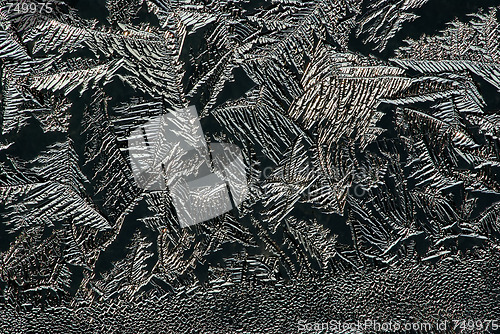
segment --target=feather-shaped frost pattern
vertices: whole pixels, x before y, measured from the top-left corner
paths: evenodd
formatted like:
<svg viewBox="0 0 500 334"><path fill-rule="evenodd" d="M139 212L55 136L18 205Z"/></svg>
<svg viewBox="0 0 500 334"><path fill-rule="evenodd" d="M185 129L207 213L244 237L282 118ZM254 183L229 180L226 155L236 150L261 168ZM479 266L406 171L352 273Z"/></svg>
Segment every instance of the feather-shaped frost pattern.
<svg viewBox="0 0 500 334"><path fill-rule="evenodd" d="M464 320L471 332L488 332L500 315L498 303L500 232L500 68L498 7L466 12L487 2L440 2L436 0L220 0L0 1L0 332L106 333L111 332L208 333L376 332L375 328L330 328L339 320L345 326L361 319L381 323L411 319L413 325L432 322L432 327ZM416 332L442 332L434 327ZM424 16L426 10L446 11Z"/></svg>

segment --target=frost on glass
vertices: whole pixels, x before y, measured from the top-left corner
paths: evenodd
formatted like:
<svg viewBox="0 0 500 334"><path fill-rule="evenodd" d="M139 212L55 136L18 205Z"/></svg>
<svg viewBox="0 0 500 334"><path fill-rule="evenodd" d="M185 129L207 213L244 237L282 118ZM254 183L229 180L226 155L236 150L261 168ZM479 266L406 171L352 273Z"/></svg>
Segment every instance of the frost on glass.
<svg viewBox="0 0 500 334"><path fill-rule="evenodd" d="M440 25L432 33L412 38L406 29L419 20L416 13L437 0L403 1L314 0L308 1L176 1L154 0L58 1L27 1L24 7L12 1L0 0L0 333L38 332L211 333L298 333L300 321L315 323L398 320L416 322L466 320L496 320L500 315L498 304L500 229L500 103L500 30L497 7L485 8Z"/></svg>

